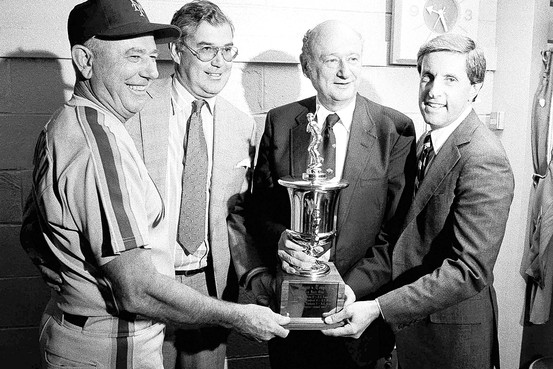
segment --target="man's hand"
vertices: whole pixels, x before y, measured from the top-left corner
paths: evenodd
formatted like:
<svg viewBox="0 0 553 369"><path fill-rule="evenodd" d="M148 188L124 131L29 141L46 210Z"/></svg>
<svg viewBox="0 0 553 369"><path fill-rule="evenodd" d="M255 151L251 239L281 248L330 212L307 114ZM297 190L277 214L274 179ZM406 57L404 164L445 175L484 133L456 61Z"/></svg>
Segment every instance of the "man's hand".
<svg viewBox="0 0 553 369"><path fill-rule="evenodd" d="M346 337L359 338L366 328L381 314L376 301L359 301L346 306L339 312L324 318L325 323L332 324L343 321L347 322L344 326L336 328L323 330L323 334L330 336L342 336Z"/></svg>
<svg viewBox="0 0 553 369"><path fill-rule="evenodd" d="M257 305L267 306L269 307L274 311L276 308L276 304L275 287L276 281L272 274L266 271L257 274L250 280L251 291L256 300Z"/></svg>
<svg viewBox="0 0 553 369"><path fill-rule="evenodd" d="M290 318L273 312L267 307L251 304L246 305L237 305L239 321L234 324L234 328L241 334L254 340L259 341L267 341L275 337L285 338L290 331L281 326L290 323Z"/></svg>
<svg viewBox="0 0 553 369"><path fill-rule="evenodd" d="M346 284L345 287L345 294L346 300L345 298L344 306L347 306L352 304L356 301L356 297L354 292L349 285Z"/></svg>
<svg viewBox="0 0 553 369"><path fill-rule="evenodd" d="M37 264L37 268L38 268L43 279L48 286L56 292L60 292L63 281L61 275L52 269L51 269L44 264Z"/></svg>
<svg viewBox="0 0 553 369"><path fill-rule="evenodd" d="M297 274L297 271L294 267L308 270L312 267L316 260L317 259L304 253L304 247L293 242L288 236L288 231L283 231L278 244L278 255L282 262L282 269L286 272L292 274Z"/></svg>
<svg viewBox="0 0 553 369"><path fill-rule="evenodd" d="M354 292L349 285L346 284L345 287L345 292L344 290L345 296L344 307L354 303L356 301L356 297ZM331 310L331 311L323 313L323 318L336 314L336 309L338 308L335 308Z"/></svg>

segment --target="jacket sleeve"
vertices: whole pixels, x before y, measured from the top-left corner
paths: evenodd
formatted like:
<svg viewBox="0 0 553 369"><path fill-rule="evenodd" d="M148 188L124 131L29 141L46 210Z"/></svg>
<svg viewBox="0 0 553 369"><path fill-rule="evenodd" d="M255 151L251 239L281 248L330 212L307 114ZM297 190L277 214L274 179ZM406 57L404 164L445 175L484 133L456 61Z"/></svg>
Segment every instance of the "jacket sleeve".
<svg viewBox="0 0 553 369"><path fill-rule="evenodd" d="M368 251L367 256L360 260L345 276L345 281L354 291L358 299L364 299L375 295L391 281L391 263L392 247L395 243L407 212L411 204L416 165L416 153L415 132L413 122L409 119L397 125L403 128L398 131L397 139L392 147L389 161L388 184L385 215L374 246Z"/></svg>
<svg viewBox="0 0 553 369"><path fill-rule="evenodd" d="M255 268L260 266L261 262L257 251L254 245L250 232L247 228L246 221L248 211L247 207L250 203L249 198L251 195L252 177L256 147L256 126L252 119L248 118L251 128L250 137L248 138L249 146L248 155L249 163L239 163L245 167L241 168L234 168L237 170L243 170L244 175L242 181L240 192L232 196L229 200L229 214L227 220L229 243L230 250L235 271L240 282L244 282L248 272Z"/></svg>

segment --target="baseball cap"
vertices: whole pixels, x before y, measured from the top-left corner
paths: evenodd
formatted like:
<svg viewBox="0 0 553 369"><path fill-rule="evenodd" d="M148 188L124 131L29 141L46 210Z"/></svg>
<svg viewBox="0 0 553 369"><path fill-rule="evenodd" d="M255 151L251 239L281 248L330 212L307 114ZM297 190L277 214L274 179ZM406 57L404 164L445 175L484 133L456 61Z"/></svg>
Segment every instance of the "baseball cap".
<svg viewBox="0 0 553 369"><path fill-rule="evenodd" d="M76 5L70 13L68 20L68 35L71 46L78 44L82 44L95 35L98 39L113 40L132 38L147 34L153 34L156 43L166 43L175 40L180 36L181 32L179 28L173 25L165 24L151 23L148 18L143 8L137 0L88 0L86 2Z"/></svg>

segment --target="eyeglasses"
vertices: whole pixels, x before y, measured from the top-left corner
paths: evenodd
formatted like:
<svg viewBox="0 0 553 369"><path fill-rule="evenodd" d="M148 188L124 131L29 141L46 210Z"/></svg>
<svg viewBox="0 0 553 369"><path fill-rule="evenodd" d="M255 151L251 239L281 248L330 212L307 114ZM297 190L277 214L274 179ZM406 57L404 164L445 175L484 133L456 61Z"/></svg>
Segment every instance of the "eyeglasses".
<svg viewBox="0 0 553 369"><path fill-rule="evenodd" d="M221 51L222 56L225 61L230 62L234 60L238 54L238 50L237 47L231 46L224 46L220 47L212 46L204 46L196 50L194 50L184 43L182 43L196 58L203 62L207 62L213 60L217 55Z"/></svg>

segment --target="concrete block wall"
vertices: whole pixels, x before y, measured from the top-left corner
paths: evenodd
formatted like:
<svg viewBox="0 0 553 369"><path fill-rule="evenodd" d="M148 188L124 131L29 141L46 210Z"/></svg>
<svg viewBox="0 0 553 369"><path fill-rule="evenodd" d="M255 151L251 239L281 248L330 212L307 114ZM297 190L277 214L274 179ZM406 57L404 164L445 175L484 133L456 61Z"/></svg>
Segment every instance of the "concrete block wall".
<svg viewBox="0 0 553 369"><path fill-rule="evenodd" d="M43 0L39 2L31 0L0 1L3 10L0 14L0 246L3 252L0 261L0 366L4 368L38 368L38 327L41 313L50 293L19 245L18 237L23 203L29 191L33 149L37 135L52 113L70 97L74 78L66 33L67 14L80 0ZM351 0L339 2L328 0L214 0L232 19L236 28L235 43L240 51L230 80L222 95L243 110L252 114L258 123L261 133L266 112L273 107L313 95L314 91L310 83L302 74L298 62L302 37L306 30L326 19L342 19L355 26L364 36L364 78L360 92L375 101L395 108L410 116L415 121L418 135L425 131L417 106L418 76L415 67L388 64L393 0ZM476 106L477 111L485 121L492 108L495 50L495 23L497 0L481 0L478 41L485 46L490 64L486 83ZM254 343L233 334L229 348L229 368L268 368L266 345ZM183 0L142 0L151 21L169 22L174 11L184 4ZM173 69L165 48L161 45L162 53L158 67L162 76L169 75ZM243 301L249 301L244 294Z"/></svg>
<svg viewBox="0 0 553 369"><path fill-rule="evenodd" d="M32 157L35 141L41 128L53 112L65 100L60 72L61 62L56 59L35 57L29 58L13 58L3 54L0 60L0 216L0 246L2 253L0 260L0 312L0 359L6 368L38 368L38 327L43 308L49 297L49 291L19 244L19 234L23 205L30 188Z"/></svg>

